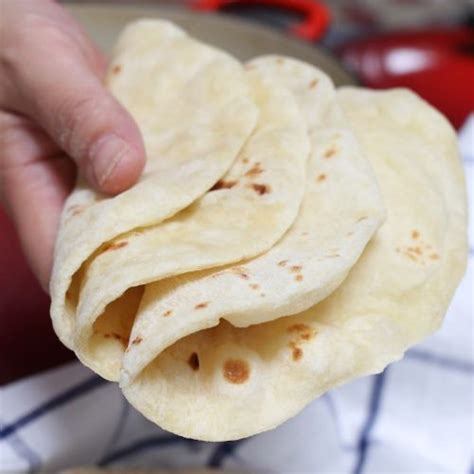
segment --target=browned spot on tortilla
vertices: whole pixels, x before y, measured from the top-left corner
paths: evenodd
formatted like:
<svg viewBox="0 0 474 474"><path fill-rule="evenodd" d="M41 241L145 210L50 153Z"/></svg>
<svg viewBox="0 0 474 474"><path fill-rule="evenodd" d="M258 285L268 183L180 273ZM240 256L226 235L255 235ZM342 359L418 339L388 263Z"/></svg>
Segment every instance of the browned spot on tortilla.
<svg viewBox="0 0 474 474"><path fill-rule="evenodd" d="M368 218L367 216L363 216L361 217L355 222L358 222L356 223L361 222L368 219Z"/></svg>
<svg viewBox="0 0 474 474"><path fill-rule="evenodd" d="M334 145L329 148L329 149L325 151L324 156L324 157L328 159L332 157L336 154L337 150L335 146Z"/></svg>
<svg viewBox="0 0 474 474"><path fill-rule="evenodd" d="M297 275L294 277L295 281L301 282L302 281L303 281L304 278L303 275Z"/></svg>
<svg viewBox="0 0 474 474"><path fill-rule="evenodd" d="M229 359L224 363L223 370L223 374L226 380L234 384L241 384L247 381L249 377L250 373L250 368L247 362L239 359Z"/></svg>
<svg viewBox="0 0 474 474"><path fill-rule="evenodd" d="M355 232L350 231L352 232L349 232L345 235L348 237L352 236L354 233Z"/></svg>
<svg viewBox="0 0 474 474"><path fill-rule="evenodd" d="M143 339L141 338L143 337L138 336L134 338L132 342L132 345L137 345L141 343Z"/></svg>
<svg viewBox="0 0 474 474"><path fill-rule="evenodd" d="M282 267L286 266L286 265L288 262L288 260L284 260L279 262L278 263L277 265Z"/></svg>
<svg viewBox="0 0 474 474"><path fill-rule="evenodd" d="M293 273L297 273L301 271L302 270L302 266L298 265L294 265L290 267L290 271Z"/></svg>
<svg viewBox="0 0 474 474"><path fill-rule="evenodd" d="M71 289L69 289L67 290L65 295L67 300L71 300L73 297Z"/></svg>
<svg viewBox="0 0 474 474"><path fill-rule="evenodd" d="M418 230L413 230L411 234L412 239L416 240L417 239L418 239L420 235Z"/></svg>
<svg viewBox="0 0 474 474"><path fill-rule="evenodd" d="M305 332L311 330L311 327L304 323L295 323L290 326L287 329L288 332L297 332L295 333Z"/></svg>
<svg viewBox="0 0 474 474"><path fill-rule="evenodd" d="M319 82L319 80L318 79L314 79L310 82L309 87L311 89L312 89L316 87Z"/></svg>
<svg viewBox="0 0 474 474"><path fill-rule="evenodd" d="M209 190L212 191L222 189L230 189L236 185L238 181L234 180L230 180L226 181L224 180L220 180L216 182L216 184Z"/></svg>
<svg viewBox="0 0 474 474"><path fill-rule="evenodd" d="M261 167L260 164L260 162L256 162L245 174L245 176L252 178L260 174L264 171Z"/></svg>
<svg viewBox="0 0 474 474"><path fill-rule="evenodd" d="M438 254L434 253L430 255L430 257L432 260L436 260L440 258Z"/></svg>
<svg viewBox="0 0 474 474"><path fill-rule="evenodd" d="M104 252L106 252L112 250L116 250L124 247L128 245L128 242L126 241L120 241L122 242L109 243L104 246L103 251Z"/></svg>
<svg viewBox="0 0 474 474"><path fill-rule="evenodd" d="M241 278L246 280L249 279L249 276L246 272L245 274L246 269L242 267L235 267L231 269L232 273L236 274L237 275Z"/></svg>
<svg viewBox="0 0 474 474"><path fill-rule="evenodd" d="M326 175L325 174L321 174L317 177L317 181L320 182L325 180L326 179Z"/></svg>
<svg viewBox="0 0 474 474"><path fill-rule="evenodd" d="M417 261L417 258L413 255L412 254L407 252L406 254L411 260L416 261Z"/></svg>
<svg viewBox="0 0 474 474"><path fill-rule="evenodd" d="M162 314L163 317L167 317L172 315L173 311L170 309L166 311Z"/></svg>
<svg viewBox="0 0 474 474"><path fill-rule="evenodd" d="M193 371L195 371L199 370L200 364L198 354L195 352L194 352L189 356L188 361L188 365L190 366Z"/></svg>
<svg viewBox="0 0 474 474"><path fill-rule="evenodd" d="M244 164L248 164L249 163L249 159L245 157L243 159L242 157L242 161Z"/></svg>
<svg viewBox="0 0 474 474"><path fill-rule="evenodd" d="M271 189L269 185L257 183L252 183L250 186L254 191L260 195L264 195L265 194L270 193Z"/></svg>
<svg viewBox="0 0 474 474"><path fill-rule="evenodd" d="M309 235L309 232L305 231L306 232L302 232L301 235L304 236L305 236Z"/></svg>
<svg viewBox="0 0 474 474"><path fill-rule="evenodd" d="M315 330L309 326L303 323L295 323L287 328L287 331L291 333L295 333L298 340L304 340L308 341L309 340L314 336L315 332Z"/></svg>
<svg viewBox="0 0 474 474"><path fill-rule="evenodd" d="M284 64L285 60L284 62L284 59L279 57L279 58L276 59L277 64L281 65Z"/></svg>
<svg viewBox="0 0 474 474"><path fill-rule="evenodd" d="M116 65L112 68L112 74L116 75L120 73L122 70L122 65L118 64Z"/></svg>
<svg viewBox="0 0 474 474"><path fill-rule="evenodd" d="M206 308L209 304L209 302L204 302L197 304L195 307L195 309L202 309Z"/></svg>
<svg viewBox="0 0 474 474"><path fill-rule="evenodd" d="M261 293L260 296L261 297L265 297L265 293Z"/></svg>
<svg viewBox="0 0 474 474"><path fill-rule="evenodd" d="M256 68L256 65L254 64L245 64L245 66L244 66L246 70L251 70Z"/></svg>
<svg viewBox="0 0 474 474"><path fill-rule="evenodd" d="M253 283L254 284L249 284L249 287L252 289L256 290L260 288L261 287L257 284Z"/></svg>
<svg viewBox="0 0 474 474"><path fill-rule="evenodd" d="M294 347L292 350L292 357L294 361L297 361L301 359L303 355L303 352L301 348L299 347Z"/></svg>

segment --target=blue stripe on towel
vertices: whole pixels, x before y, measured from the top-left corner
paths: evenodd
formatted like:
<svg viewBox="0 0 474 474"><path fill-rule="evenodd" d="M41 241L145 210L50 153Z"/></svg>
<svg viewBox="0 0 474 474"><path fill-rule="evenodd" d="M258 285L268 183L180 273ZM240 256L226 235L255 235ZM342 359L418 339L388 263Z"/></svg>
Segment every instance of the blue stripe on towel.
<svg viewBox="0 0 474 474"><path fill-rule="evenodd" d="M242 442L246 441L245 438L244 440L232 441L225 442L219 443L208 461L207 465L208 467L217 468L221 467L224 461L229 457L233 455L233 453Z"/></svg>
<svg viewBox="0 0 474 474"><path fill-rule="evenodd" d="M46 402L42 404L30 412L11 423L0 429L0 440L8 437L20 429L53 410L69 402L74 399L87 393L107 383L106 381L97 376L94 376L89 378L77 385L63 392Z"/></svg>
<svg viewBox="0 0 474 474"><path fill-rule="evenodd" d="M18 434L13 434L15 435L10 436L6 441L17 455L22 459L28 464L28 472L33 472L40 469L42 464L41 459L38 453L29 446ZM1 420L0 423L0 427L3 428L4 424Z"/></svg>
<svg viewBox="0 0 474 474"><path fill-rule="evenodd" d="M362 474L365 464L369 447L371 443L370 437L373 426L374 427L380 408L380 404L388 370L388 367L383 372L373 377L373 386L370 400L368 413L366 421L363 427L357 444L358 454L356 463L352 474Z"/></svg>

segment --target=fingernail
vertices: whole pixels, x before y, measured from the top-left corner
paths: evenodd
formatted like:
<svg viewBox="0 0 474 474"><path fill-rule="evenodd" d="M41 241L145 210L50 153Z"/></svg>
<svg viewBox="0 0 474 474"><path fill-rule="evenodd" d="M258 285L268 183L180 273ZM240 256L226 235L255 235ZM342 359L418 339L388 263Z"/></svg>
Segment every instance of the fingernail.
<svg viewBox="0 0 474 474"><path fill-rule="evenodd" d="M111 176L123 157L130 152L130 147L125 141L116 135L111 134L102 138L91 148L90 155L90 159L95 179L97 184L102 187Z"/></svg>

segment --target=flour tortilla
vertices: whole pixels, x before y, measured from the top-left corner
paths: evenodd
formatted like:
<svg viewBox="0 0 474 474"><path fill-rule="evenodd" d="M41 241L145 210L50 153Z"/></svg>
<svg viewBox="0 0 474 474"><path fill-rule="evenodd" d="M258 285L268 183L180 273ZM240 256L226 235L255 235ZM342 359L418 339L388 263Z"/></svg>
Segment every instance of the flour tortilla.
<svg viewBox="0 0 474 474"><path fill-rule="evenodd" d="M130 112L137 122L144 138L147 160L144 173L138 184L112 199L99 195L80 181L66 204L62 217L55 253L54 266L50 286L52 301L51 314L56 332L65 345L72 348L75 321L73 307L78 295L78 288L69 288L73 276L92 253L105 242L133 229L156 224L182 210L206 192L230 167L244 143L255 127L258 112L250 96L249 86L240 63L227 54L192 39L180 29L169 22L156 20L141 20L128 26L119 40L107 78L108 88Z"/></svg>
<svg viewBox="0 0 474 474"><path fill-rule="evenodd" d="M148 285L132 329L131 340L141 342L129 346L124 362L122 382L126 386L147 365L168 346L189 334L217 325L222 318L239 328L268 321L305 310L325 298L340 285L385 217L385 211L375 177L349 125L336 100L336 93L330 79L318 69L302 62L278 56L267 56L250 61L248 68L279 79L282 84L291 89L303 112L310 131L312 149L309 162L303 203L295 223L282 239L266 253L252 260L237 265L184 275Z"/></svg>
<svg viewBox="0 0 474 474"><path fill-rule="evenodd" d="M408 90L377 92L355 89L344 89L337 95L374 168L387 208L387 220L371 241L343 284L322 303L296 315L244 328L236 328L223 320L217 327L195 333L180 340L165 350L130 383L122 387L126 398L147 417L166 429L187 437L213 441L237 439L273 428L298 412L309 402L326 391L356 377L379 372L388 364L400 358L406 349L438 328L465 267L467 254L465 186L454 131L441 115Z"/></svg>
<svg viewBox="0 0 474 474"><path fill-rule="evenodd" d="M119 320L123 329L127 329L121 308L128 305L128 294L118 300L128 289L152 282L157 282L168 277L251 258L268 250L279 240L295 220L303 197L307 161L310 149L307 127L292 92L276 83L274 78L257 70L249 70L246 74L256 104L260 110L257 126L229 171L223 178L223 188L211 191L185 210L159 225L125 235L98 254L94 255L84 268L76 316L75 351L81 361L107 379L118 380L122 354L129 334L116 325ZM130 310L129 319L135 314ZM112 303L114 308L105 308Z"/></svg>

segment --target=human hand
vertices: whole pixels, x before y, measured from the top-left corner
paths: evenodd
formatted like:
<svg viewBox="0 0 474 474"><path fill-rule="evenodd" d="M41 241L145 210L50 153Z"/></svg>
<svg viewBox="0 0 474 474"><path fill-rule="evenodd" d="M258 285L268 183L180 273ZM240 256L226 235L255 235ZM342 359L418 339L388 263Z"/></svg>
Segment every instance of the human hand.
<svg viewBox="0 0 474 474"><path fill-rule="evenodd" d="M81 29L62 7L51 0L0 0L0 199L14 221L26 255L33 270L43 286L47 288L51 271L53 250L60 215L64 202L74 183L76 166L94 188L105 193L115 194L126 189L136 182L143 169L145 159L143 142L139 130L130 115L102 86L101 79L105 71L105 60Z"/></svg>

